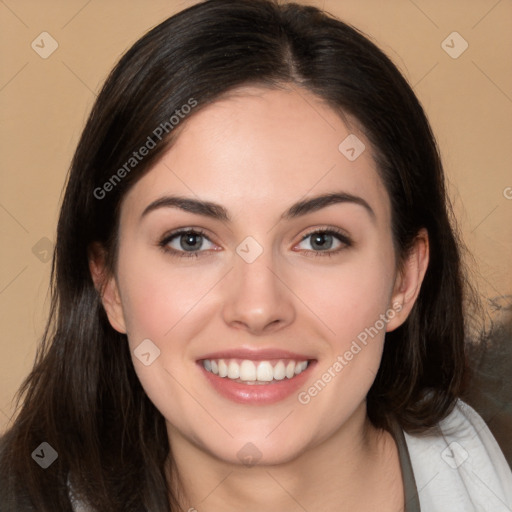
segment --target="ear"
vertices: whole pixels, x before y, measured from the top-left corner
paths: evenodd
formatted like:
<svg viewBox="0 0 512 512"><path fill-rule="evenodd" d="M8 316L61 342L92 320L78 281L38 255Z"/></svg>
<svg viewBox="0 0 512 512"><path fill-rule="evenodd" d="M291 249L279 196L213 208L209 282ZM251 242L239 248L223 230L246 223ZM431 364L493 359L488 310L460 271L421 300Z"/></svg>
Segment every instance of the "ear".
<svg viewBox="0 0 512 512"><path fill-rule="evenodd" d="M413 245L401 270L397 276L391 301L391 305L397 314L387 323L386 331L389 332L394 330L404 323L410 313L419 294L422 282L428 266L429 258L429 242L427 230L423 229L418 232Z"/></svg>
<svg viewBox="0 0 512 512"><path fill-rule="evenodd" d="M106 265L106 252L102 245L97 242L93 242L89 247L88 254L89 267L94 284L96 289L100 295L102 303L112 327L119 332L126 334L126 327L122 305L117 283L114 275L107 272Z"/></svg>

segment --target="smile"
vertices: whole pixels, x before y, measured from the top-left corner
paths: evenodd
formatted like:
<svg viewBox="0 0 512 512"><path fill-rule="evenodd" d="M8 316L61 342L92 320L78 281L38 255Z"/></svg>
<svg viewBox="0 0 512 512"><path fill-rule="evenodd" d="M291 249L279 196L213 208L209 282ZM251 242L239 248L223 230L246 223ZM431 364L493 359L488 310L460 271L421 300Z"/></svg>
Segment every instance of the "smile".
<svg viewBox="0 0 512 512"><path fill-rule="evenodd" d="M226 378L234 381L251 385L258 384L268 384L274 381L280 381L286 379L291 379L305 371L309 364L308 360L300 361L293 360L255 361L247 359L242 360L238 359L206 359L202 361L203 367L209 372L222 378Z"/></svg>
<svg viewBox="0 0 512 512"><path fill-rule="evenodd" d="M219 396L239 404L254 405L268 405L282 401L296 394L306 383L318 360L309 356L281 350L271 349L250 350L244 349L233 349L225 351L207 354L196 360L197 366L205 379L207 386Z"/></svg>

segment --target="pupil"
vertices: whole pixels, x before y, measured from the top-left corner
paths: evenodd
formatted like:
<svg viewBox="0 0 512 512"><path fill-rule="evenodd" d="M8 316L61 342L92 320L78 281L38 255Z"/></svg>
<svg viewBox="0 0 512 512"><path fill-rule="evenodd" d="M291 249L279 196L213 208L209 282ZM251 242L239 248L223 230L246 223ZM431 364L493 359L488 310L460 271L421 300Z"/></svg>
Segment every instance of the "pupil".
<svg viewBox="0 0 512 512"><path fill-rule="evenodd" d="M331 248L332 245L332 236L327 234L315 234L313 238L312 244L313 248L316 244L320 249L327 249ZM330 241L331 243L327 243L325 239L327 237L331 237Z"/></svg>
<svg viewBox="0 0 512 512"><path fill-rule="evenodd" d="M188 250L200 248L201 244L201 241L198 242L197 240L201 235L196 234L192 233L188 233L181 236L182 245L181 243L183 249ZM196 243L193 243L195 239ZM187 246L187 244L191 244Z"/></svg>

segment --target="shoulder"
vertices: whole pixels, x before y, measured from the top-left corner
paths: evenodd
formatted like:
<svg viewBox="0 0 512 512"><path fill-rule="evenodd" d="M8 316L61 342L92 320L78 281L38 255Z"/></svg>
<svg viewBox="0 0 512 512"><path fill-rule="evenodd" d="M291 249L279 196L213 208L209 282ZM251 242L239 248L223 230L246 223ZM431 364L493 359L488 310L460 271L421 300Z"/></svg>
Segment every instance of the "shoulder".
<svg viewBox="0 0 512 512"><path fill-rule="evenodd" d="M466 512L476 510L510 511L512 507L512 473L503 454L488 427L478 413L463 401L458 400L453 410L438 426L434 433L415 435L404 433L410 456L422 508L429 511L446 510Z"/></svg>

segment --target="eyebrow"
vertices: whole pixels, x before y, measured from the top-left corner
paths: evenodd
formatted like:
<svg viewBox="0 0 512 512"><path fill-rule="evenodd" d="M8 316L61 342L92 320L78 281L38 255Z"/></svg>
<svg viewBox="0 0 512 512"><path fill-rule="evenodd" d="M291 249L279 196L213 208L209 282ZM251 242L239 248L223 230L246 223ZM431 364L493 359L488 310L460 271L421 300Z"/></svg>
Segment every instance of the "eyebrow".
<svg viewBox="0 0 512 512"><path fill-rule="evenodd" d="M161 208L177 208L187 212L204 216L225 222L232 222L227 210L222 206L213 202L194 199L182 196L167 195L153 201L146 207L141 215L141 219L151 212ZM299 201L294 204L280 216L280 220L291 220L317 211L333 204L348 203L359 205L365 209L374 222L376 219L376 214L369 204L363 198L344 192L337 192L319 195L305 200Z"/></svg>

